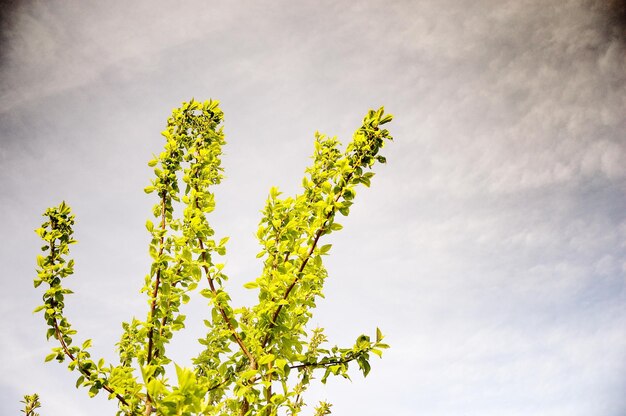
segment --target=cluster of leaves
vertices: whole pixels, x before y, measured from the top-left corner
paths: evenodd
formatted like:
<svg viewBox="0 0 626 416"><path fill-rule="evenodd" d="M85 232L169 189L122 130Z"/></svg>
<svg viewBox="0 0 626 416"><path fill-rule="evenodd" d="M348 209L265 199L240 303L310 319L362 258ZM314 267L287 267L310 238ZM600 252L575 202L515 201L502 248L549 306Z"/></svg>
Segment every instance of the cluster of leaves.
<svg viewBox="0 0 626 416"><path fill-rule="evenodd" d="M32 395L25 395L24 400L20 401L25 404L24 409L20 411L26 415L24 416L38 416L40 415L34 411L42 406L39 401L39 397L36 393Z"/></svg>
<svg viewBox="0 0 626 416"><path fill-rule="evenodd" d="M66 259L72 242L74 218L65 202L46 211L47 221L37 231L46 244L41 248L47 255L38 257L38 275L34 285L48 284L43 305L35 310L43 311L48 328L47 337L56 338L60 344L45 360L69 361L69 369L79 372L76 387L85 386L92 397L103 390L119 402L119 414L134 415L155 413L161 415L256 415L299 414L304 406L303 395L318 370L324 383L331 374L347 378L351 364L356 364L365 376L370 372L370 354L380 355L387 346L378 328L374 339L362 334L350 348L326 347L327 339L321 328L309 330L307 326L328 274L321 259L330 252L331 245L319 243L323 237L342 228L336 220L337 214L348 215L358 184L369 186L373 174L369 169L377 162L386 162L378 152L391 137L382 125L393 119L381 109L369 112L343 152L337 138L316 134L313 161L302 181L302 194L283 198L277 188L271 188L257 234L262 249L258 255L264 265L261 276L243 286L258 292L258 303L252 307L233 308L230 297L224 287L227 277L217 258L224 255L227 238L217 240L206 216L216 207L212 187L222 180L221 153L225 143L222 128L223 114L216 101L191 101L174 110L162 134L166 141L163 152L148 163L154 168L155 178L145 192L159 196L153 210L154 219L145 223L151 238L149 252L153 262L141 291L148 296L149 310L145 320L133 319L122 324L123 334L117 346L121 363L117 365L92 360L89 351L91 339L79 346L73 346L74 331L63 312L65 296L72 292L62 286L62 280L73 273L73 260ZM193 361L193 369L175 365L176 383L165 376L172 363L165 352L173 334L184 327L185 316L180 310L195 289L207 299L210 312L206 320L207 334L199 340L204 349ZM330 404L322 402L315 410L316 415L330 414Z"/></svg>

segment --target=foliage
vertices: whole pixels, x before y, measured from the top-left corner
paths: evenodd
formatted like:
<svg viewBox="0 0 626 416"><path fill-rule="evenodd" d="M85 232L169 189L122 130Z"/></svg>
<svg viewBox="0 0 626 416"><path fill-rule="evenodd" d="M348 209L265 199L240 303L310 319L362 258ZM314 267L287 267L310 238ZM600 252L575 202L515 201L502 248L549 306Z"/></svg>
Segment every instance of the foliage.
<svg viewBox="0 0 626 416"><path fill-rule="evenodd" d="M336 220L338 214L348 216L357 185L369 186L373 173L369 171L375 162L386 163L379 151L391 137L386 129L379 127L392 119L381 110L368 112L343 153L337 139L316 133L313 161L302 181L302 193L286 198L274 187L270 190L257 233L261 248L258 255L264 266L261 275L243 286L258 292L258 303L252 307L234 308L224 287L227 277L218 258L225 254L227 238L218 239L206 217L216 207L212 187L222 180L221 153L225 142L222 128L223 114L216 101L199 102L192 100L173 111L162 134L165 139L164 151L149 162L156 176L144 192L157 195L152 218L145 223L151 238L149 249L152 263L141 292L148 297L149 310L145 320L133 319L122 324L123 333L117 346L120 362L115 365L92 359L89 352L91 340L75 343L75 332L64 313L65 297L72 292L61 284L73 271L74 261L67 258L73 239L74 216L66 202L45 211L46 222L36 231L46 243L42 248L46 255L37 257L38 271L35 288L45 283L44 304L35 310L42 311L48 327L47 338L54 338L60 343L45 360L68 361L68 368L77 373L76 387L86 387L91 397L103 392L120 403L118 414L134 415L155 413L159 415L298 415L304 406L303 395L317 372L324 383L330 375L348 378L349 367L356 364L365 377L370 372L370 354L380 355L387 346L379 329L373 339L362 334L351 347L329 347L322 328L308 329L308 324L327 275L322 259L330 251L330 244L320 244L322 238L343 228ZM184 368L172 363L165 350L174 333L184 328L185 316L180 309L196 291L206 298L210 311L206 320L207 332L199 341L203 349L193 361L193 368ZM315 410L316 415L330 414L330 404L321 402ZM167 377L167 370L175 370L175 379Z"/></svg>
<svg viewBox="0 0 626 416"><path fill-rule="evenodd" d="M38 416L40 415L34 411L41 407L39 400L39 396L36 394L32 395L25 395L24 400L20 401L25 404L25 408L21 412L25 414L25 416Z"/></svg>

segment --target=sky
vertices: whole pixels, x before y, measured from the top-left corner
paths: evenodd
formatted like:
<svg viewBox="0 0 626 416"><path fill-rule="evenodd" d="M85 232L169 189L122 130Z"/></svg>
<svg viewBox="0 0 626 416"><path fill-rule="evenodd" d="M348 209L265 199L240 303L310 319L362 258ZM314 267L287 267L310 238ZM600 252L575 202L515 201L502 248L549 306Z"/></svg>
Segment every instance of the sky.
<svg viewBox="0 0 626 416"><path fill-rule="evenodd" d="M172 108L189 99L219 99L225 114L225 179L216 192L217 209L209 219L219 235L229 236L226 271L235 304L250 304L255 295L241 287L260 273L255 232L269 187L276 185L287 194L295 194L312 153L315 130L337 136L346 144L368 109L383 106L396 117L389 128L395 140L384 149L388 164L377 166L371 188L358 190L356 202L340 233L333 234L325 299L319 305L311 324L324 327L332 343L350 345L358 335L381 329L391 347L365 380L355 372L352 382L337 380L311 390L309 415L316 400L327 399L337 415L621 416L626 413L626 10L621 1L447 0L332 2L249 1L125 2L34 1L4 2L0 30L0 255L2 266L0 300L0 414L17 414L22 395L38 391L43 402L42 415L112 415L116 404L74 388L75 377L62 365L42 362L54 343L46 341L43 316L31 312L41 302L41 292L31 287L40 243L35 233L45 209L65 199L77 215L76 274L66 282L76 293L67 299L67 313L81 339L94 338L93 356L113 361L122 321L146 316L146 301L138 293L149 267L148 234L144 226L155 196L142 193L152 173L146 164L162 145L161 131ZM172 343L174 361L187 365L198 350L206 306L199 295L187 305L188 327Z"/></svg>

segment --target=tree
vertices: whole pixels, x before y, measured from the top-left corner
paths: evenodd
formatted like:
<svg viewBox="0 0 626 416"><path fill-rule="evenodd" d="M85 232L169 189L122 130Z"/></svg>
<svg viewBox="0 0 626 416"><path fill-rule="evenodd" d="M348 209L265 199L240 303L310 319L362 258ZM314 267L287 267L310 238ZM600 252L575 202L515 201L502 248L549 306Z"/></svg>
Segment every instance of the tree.
<svg viewBox="0 0 626 416"><path fill-rule="evenodd" d="M92 397L103 391L119 404L118 415L272 415L298 415L305 404L303 396L315 373L321 373L322 383L331 375L347 378L350 366L356 364L365 377L370 372L370 354L380 355L387 346L379 329L373 339L362 334L350 348L326 347L327 339L322 328L309 329L307 325L322 291L327 274L322 258L330 252L331 244L322 244L323 237L342 228L336 220L337 214L348 215L358 185L369 186L373 173L369 170L376 162L386 163L379 151L391 136L382 126L393 118L382 109L369 111L344 152L337 139L316 133L313 161L302 181L302 193L292 197L283 197L276 187L271 188L257 233L261 248L257 257L263 260L263 274L243 287L259 292L256 306L234 308L224 285L227 278L218 257L225 255L227 238L217 239L206 216L216 207L211 189L222 180L221 153L225 142L222 128L223 114L216 101L199 102L192 99L173 111L162 134L166 140L163 152L149 162L156 176L144 191L159 198L153 209L154 220L145 222L151 237L149 252L153 262L141 290L149 299L149 309L145 320L133 319L122 324L123 332L117 347L120 363L115 365L91 358L89 339L80 344L75 343L76 333L64 313L65 299L72 292L63 286L63 280L73 274L74 260L68 258L70 245L76 242L73 238L74 216L66 202L45 211L46 221L36 231L45 243L37 260L38 268L34 286L47 284L42 303L35 311L42 311L47 325L47 338L55 338L59 344L45 360L69 361L68 368L78 374L76 385L86 387ZM185 317L180 308L195 290L208 300L210 314L206 320L207 334L199 340L204 349L193 361L193 369L172 364L165 351L174 333L184 328ZM316 415L330 414L330 404L321 402L315 411ZM175 369L176 382L165 375ZM32 396L25 396L26 404L33 402Z"/></svg>

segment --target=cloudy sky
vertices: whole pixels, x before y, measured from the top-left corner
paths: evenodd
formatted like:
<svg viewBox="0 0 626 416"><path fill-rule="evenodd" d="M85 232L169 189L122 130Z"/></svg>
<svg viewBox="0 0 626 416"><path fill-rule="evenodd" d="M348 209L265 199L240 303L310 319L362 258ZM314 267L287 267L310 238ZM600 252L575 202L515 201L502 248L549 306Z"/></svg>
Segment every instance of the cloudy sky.
<svg viewBox="0 0 626 416"><path fill-rule="evenodd" d="M337 381L313 390L309 400L329 399L336 415L579 415L620 416L626 413L626 40L624 3L617 1L431 1L294 2L286 1L213 2L23 1L3 5L0 48L0 251L1 263L0 414L17 414L21 395L38 391L44 404L42 415L112 415L117 405L74 389L74 377L61 365L42 362L54 343L46 343L43 317L31 313L42 297L31 285L40 242L34 232L45 208L66 199L77 215L76 275L67 284L78 293L69 299L67 311L81 339L94 338L93 354L112 361L121 321L145 316L146 303L138 294L149 264L145 223L154 199L141 191L151 176L146 163L162 144L159 134L171 109L190 97L219 99L226 116L226 179L217 192L218 208L211 220L220 235L230 235L227 269L236 304L249 303L253 295L240 288L260 271L254 234L266 194L272 185L294 194L309 160L315 129L348 140L368 108L384 105L396 117L390 128L396 140L384 150L389 164L379 166L371 189L362 189L342 232L333 237L326 294L312 323L325 327L332 341L345 345L379 325L392 346L365 381L356 373L352 382ZM188 304L189 326L173 343L175 361L185 365L197 351L205 310L203 297Z"/></svg>

